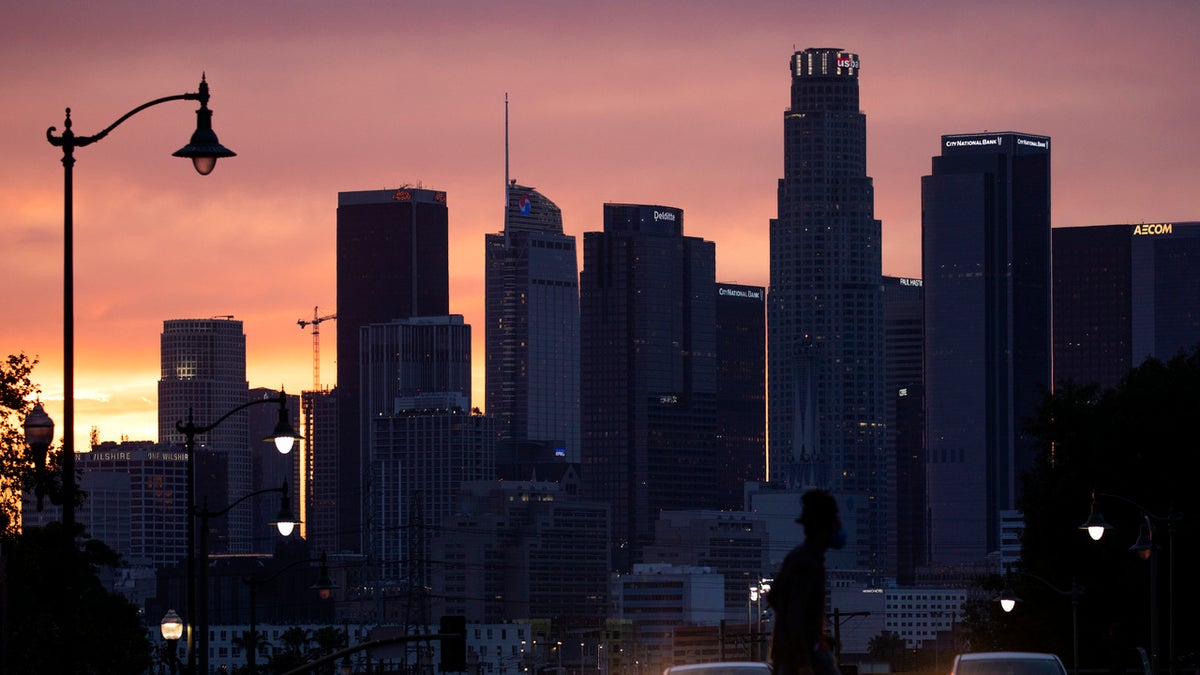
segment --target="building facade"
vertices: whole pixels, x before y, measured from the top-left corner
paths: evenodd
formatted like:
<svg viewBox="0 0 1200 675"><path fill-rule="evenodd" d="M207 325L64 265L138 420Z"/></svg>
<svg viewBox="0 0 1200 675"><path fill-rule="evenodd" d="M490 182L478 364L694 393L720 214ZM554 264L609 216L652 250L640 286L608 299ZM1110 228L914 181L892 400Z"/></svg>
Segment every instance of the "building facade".
<svg viewBox="0 0 1200 675"><path fill-rule="evenodd" d="M1023 420L1033 416L1051 382L1050 199L1050 138L1023 133L1001 132L942 136L941 155L933 158L931 175L922 177L926 427L930 561L945 564L975 564L1001 548L1001 512L1016 507L1019 474L1033 465L1034 441L1024 430Z"/></svg>
<svg viewBox="0 0 1200 675"><path fill-rule="evenodd" d="M1190 351L1200 342L1200 277L1194 273L1200 262L1200 222L1163 222L1063 228L1053 229L1054 355L1054 379L1056 383L1071 381L1080 385L1096 384L1109 388L1150 356L1167 361L1181 350Z"/></svg>
<svg viewBox="0 0 1200 675"><path fill-rule="evenodd" d="M859 55L832 48L816 48L795 52L791 58L791 99L784 116L784 173L778 184L778 216L770 222L770 292L768 303L769 426L768 431L769 479L793 486L817 486L855 497L846 504L861 511L862 532L849 545L860 554L859 567L883 571L891 566L888 521L893 510L884 444L884 334L881 293L881 223L874 218L872 180L866 173L866 118L859 106Z"/></svg>
<svg viewBox="0 0 1200 675"><path fill-rule="evenodd" d="M705 508L716 501L716 448L714 439L716 398L715 277L715 244L683 234L683 210L663 206L604 204L604 231L584 234L584 266L581 275L581 386L582 476L589 496L609 503L613 510L613 563L616 570L628 570L652 538L655 516L662 509Z"/></svg>
<svg viewBox="0 0 1200 675"><path fill-rule="evenodd" d="M362 551L363 457L363 439L360 421L359 331L363 326L419 316L443 316L449 314L448 235L448 216L446 192L408 187L394 189L338 193L337 224L337 280L338 448L338 530L342 550Z"/></svg>
<svg viewBox="0 0 1200 675"><path fill-rule="evenodd" d="M575 238L564 234L560 209L534 188L520 185L514 181L508 186L504 231L486 235L485 321L486 325L486 410L496 421L502 442L549 442L567 462L579 462L579 296Z"/></svg>
<svg viewBox="0 0 1200 675"><path fill-rule="evenodd" d="M241 321L225 316L206 319L165 320L161 337L161 375L158 385L158 442L183 448L185 436L177 430L177 424L191 419L198 426L210 425L249 400L249 388L246 376L246 338ZM234 414L209 432L196 437L196 505L207 503L212 509L218 510L253 491L252 454L249 441L249 414L244 410ZM247 553L251 551L253 505L247 502L236 507L224 517L210 521L213 553Z"/></svg>
<svg viewBox="0 0 1200 675"><path fill-rule="evenodd" d="M895 531L897 578L903 583L913 583L916 566L924 563L925 543L925 456L923 438L923 307L922 280L885 276L883 280L886 392L885 402L886 442L893 462L887 474L893 478L896 508L890 527Z"/></svg>
<svg viewBox="0 0 1200 675"><path fill-rule="evenodd" d="M718 489L721 508L729 510L744 509L744 483L751 481L761 481L766 479L766 338L765 287L718 283L716 287L715 307L717 348L717 385L716 436L718 448Z"/></svg>

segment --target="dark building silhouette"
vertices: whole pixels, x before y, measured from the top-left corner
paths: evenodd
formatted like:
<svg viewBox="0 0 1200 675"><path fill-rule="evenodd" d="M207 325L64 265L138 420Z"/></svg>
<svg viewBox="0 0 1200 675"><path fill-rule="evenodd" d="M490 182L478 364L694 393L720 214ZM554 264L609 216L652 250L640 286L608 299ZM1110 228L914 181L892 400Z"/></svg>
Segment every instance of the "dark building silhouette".
<svg viewBox="0 0 1200 675"><path fill-rule="evenodd" d="M497 450L508 457L518 451L510 445L550 445L552 455L577 464L579 460L579 313L578 276L575 237L564 235L560 208L533 188L513 183L508 184L504 231L486 235L486 290L485 305L486 345L486 411L495 419L504 449Z"/></svg>
<svg viewBox="0 0 1200 675"><path fill-rule="evenodd" d="M359 358L359 330L366 325L420 316L443 316L449 314L448 247L448 217L446 192L407 187L391 190L344 192L338 193L337 225L337 318L338 508L338 528L341 550L362 551L363 471Z"/></svg>
<svg viewBox="0 0 1200 675"><path fill-rule="evenodd" d="M1115 386L1125 374L1151 356L1167 361L1181 350L1190 351L1200 340L1200 276L1195 272L1200 263L1200 222L1162 222L1151 223L1063 228L1053 230L1054 332L1054 379L1056 383L1097 384L1106 387Z"/></svg>
<svg viewBox="0 0 1200 675"><path fill-rule="evenodd" d="M714 442L716 397L715 244L683 234L683 210L660 206L604 204L604 231L584 234L584 265L580 279L581 307L581 410L582 476L588 496L606 501L612 508L614 568L628 571L652 537L655 518L660 510L710 507L716 500L716 450Z"/></svg>
<svg viewBox="0 0 1200 675"><path fill-rule="evenodd" d="M1021 133L1001 132L942 136L942 154L932 159L932 175L922 177L926 425L931 562L947 564L974 564L1001 549L1002 512L1016 509L1019 473L1030 468L1034 454L1033 438L1024 432L1024 420L1032 416L1051 383L1050 254L1050 138Z"/></svg>
<svg viewBox="0 0 1200 675"><path fill-rule="evenodd" d="M790 107L784 112L784 173L778 184L778 216L770 222L770 294L768 298L769 479L798 488L813 485L831 489L859 524L848 546L861 570L887 571L892 505L884 444L884 368L881 281L881 223L874 218L872 180L866 173L866 118L859 105L859 56L836 48L812 48L792 54Z"/></svg>
<svg viewBox="0 0 1200 675"><path fill-rule="evenodd" d="M715 290L716 335L717 343L717 380L716 436L718 452L718 489L719 507L728 510L740 510L744 507L743 486L745 482L765 480L766 449L766 360L765 291L764 287L717 283Z"/></svg>
<svg viewBox="0 0 1200 675"><path fill-rule="evenodd" d="M318 392L306 391L301 394L307 421L306 426L307 441L304 445L305 459L303 466L305 491L303 500L305 507L303 516L305 537L314 550L330 552L340 551L338 536L338 504L337 493L339 481L337 422L337 389Z"/></svg>
<svg viewBox="0 0 1200 675"><path fill-rule="evenodd" d="M895 481L896 508L891 526L895 531L897 578L902 584L915 584L915 568L924 563L925 542L925 469L922 371L923 367L922 280L883 276L883 298L885 333L886 412L887 444L894 463L887 473Z"/></svg>

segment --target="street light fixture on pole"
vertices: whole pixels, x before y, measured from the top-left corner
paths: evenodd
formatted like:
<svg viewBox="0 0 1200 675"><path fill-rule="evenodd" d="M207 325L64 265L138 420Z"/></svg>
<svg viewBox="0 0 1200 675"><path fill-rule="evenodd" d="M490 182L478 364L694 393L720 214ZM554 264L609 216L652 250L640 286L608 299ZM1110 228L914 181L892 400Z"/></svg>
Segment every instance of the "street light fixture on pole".
<svg viewBox="0 0 1200 675"><path fill-rule="evenodd" d="M62 521L68 537L74 537L76 490L75 484L74 411L74 306L73 241L73 182L74 150L91 144L102 139L123 122L137 113L158 104L179 100L192 100L201 103L197 113L197 127L188 145L172 154L192 159L194 167L203 176L212 171L218 158L237 155L220 144L211 126L212 111L208 109L209 89L203 74L198 91L159 98L134 108L97 134L90 136L76 136L72 129L71 110L67 107L63 133L55 136L56 127L50 126L45 135L52 146L63 148L62 162L64 169L64 218L63 369L64 385L63 392Z"/></svg>
<svg viewBox="0 0 1200 675"><path fill-rule="evenodd" d="M224 516L240 504L256 496L269 493L281 493L281 504L278 518L273 522L282 536L287 537L292 533L295 524L299 522L292 513L288 485L285 481L281 487L257 490L241 497L222 509L215 511L208 510L206 503L203 509L193 511L192 515L201 520L200 539L200 557L205 562L202 574L198 575L200 583L196 592L199 596L199 604L197 605L199 642L197 647L199 654L199 671L191 669L193 657L189 653L189 675L209 672L208 635L208 586L209 568L207 563L209 552L208 524L210 519Z"/></svg>
<svg viewBox="0 0 1200 675"><path fill-rule="evenodd" d="M210 424L197 426L193 419L193 411L189 409L187 422L177 422L176 430L185 436L187 493L187 548L188 554L186 562L187 590L187 653L189 673L195 673L196 657L196 639L195 632L197 608L197 595L195 566L196 550L195 519L201 515L196 506L195 463L195 440L197 435L207 433L237 413L252 406L277 402L279 406L279 415L276 427L269 439L274 441L277 449L282 455L290 452L298 436L288 420L285 392L281 389L278 399L255 399L234 408ZM207 572L207 548L204 549L205 568ZM207 546L207 526L204 527L204 539ZM258 492L238 500L235 505ZM202 637L206 646L207 638L206 632ZM207 662L206 649L203 659Z"/></svg>
<svg viewBox="0 0 1200 675"><path fill-rule="evenodd" d="M161 633L167 644L167 651L166 655L169 669L172 675L176 674L178 670L177 642L182 636L184 627L181 619L174 609L169 609L161 621L160 626Z"/></svg>
<svg viewBox="0 0 1200 675"><path fill-rule="evenodd" d="M1100 497L1113 499L1125 503L1138 511L1142 519L1137 540L1128 549L1150 564L1151 604L1151 669L1156 674L1160 672L1160 633L1158 565L1157 560L1153 559L1155 523L1166 523L1168 535L1167 549L1168 557L1168 667L1171 675L1175 674L1174 593L1174 541L1175 525L1184 515L1171 510L1166 516L1155 515L1136 502L1126 497L1110 493L1100 493L1093 491L1089 518L1078 528L1087 531L1092 540L1099 541L1107 530L1115 528L1106 522L1097 505Z"/></svg>
<svg viewBox="0 0 1200 675"><path fill-rule="evenodd" d="M1014 572L1010 570L1008 574L1031 578L1041 583L1058 595L1070 598L1072 607L1072 641L1073 645L1072 670L1073 675L1078 675L1079 669L1078 614L1078 602L1084 591L1073 578L1069 589L1060 589L1038 575L1028 572ZM1009 613L1013 611L1017 603L1021 601L1009 588L1006 576L1005 585L997 599L1003 611Z"/></svg>
<svg viewBox="0 0 1200 675"><path fill-rule="evenodd" d="M262 579L256 579L252 575L243 579L249 588L249 626L243 640L247 654L247 672L252 675L257 672L257 652L259 641L257 633L256 611L257 607L257 588L274 580L284 573L302 564L316 562L320 563L317 581L309 589L317 591L321 600L329 599L332 591L336 588L330 577L326 560L326 556L323 552L320 557L303 559L294 561L277 570L274 574Z"/></svg>

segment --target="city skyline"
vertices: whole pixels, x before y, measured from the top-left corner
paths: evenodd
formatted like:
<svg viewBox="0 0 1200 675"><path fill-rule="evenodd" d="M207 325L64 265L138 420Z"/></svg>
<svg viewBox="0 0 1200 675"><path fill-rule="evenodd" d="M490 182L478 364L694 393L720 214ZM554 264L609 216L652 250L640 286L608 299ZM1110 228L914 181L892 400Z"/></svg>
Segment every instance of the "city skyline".
<svg viewBox="0 0 1200 675"><path fill-rule="evenodd" d="M783 164L780 117L789 102L782 82L793 50L832 45L859 54L864 64L861 108L869 117L867 172L875 182L875 216L882 221L884 275L920 277L920 182L943 134L1029 129L1056 139L1052 222L1056 227L1197 219L1191 193L1200 173L1193 159L1200 143L1188 117L1200 94L1191 86L1200 52L1188 34L1200 21L1200 8L1160 3L1071 2L968 7L938 2L919 12L867 2L859 15L768 1L739 7L679 2L560 7L550 2L498 7L479 2L411 11L366 3L245 7L232 3L165 10L124 1L106 6L6 5L0 55L11 65L0 78L11 99L0 122L0 212L4 217L0 264L6 271L4 353L24 352L41 360L33 375L61 435L62 171L59 154L43 137L70 106L77 134L94 134L143 101L196 89L201 72L208 73L215 133L237 154L203 179L170 153L192 132L194 103L174 103L137 115L102 142L78 152L75 176L77 448L96 424L101 440L154 439L159 335L163 319L233 315L245 325L249 385L285 388L295 395L312 384L311 333L295 324L315 307L334 313L336 193L416 184L448 192L451 252L450 309L475 327L474 400L482 403L484 235L502 228L504 201L504 96L511 98L511 177L555 197L567 235L600 230L604 202L673 204L688 212L688 234L716 242L718 281L766 285L768 225ZM336 326L327 326L321 352L323 384L333 385ZM195 26L211 26L215 36L195 41Z"/></svg>

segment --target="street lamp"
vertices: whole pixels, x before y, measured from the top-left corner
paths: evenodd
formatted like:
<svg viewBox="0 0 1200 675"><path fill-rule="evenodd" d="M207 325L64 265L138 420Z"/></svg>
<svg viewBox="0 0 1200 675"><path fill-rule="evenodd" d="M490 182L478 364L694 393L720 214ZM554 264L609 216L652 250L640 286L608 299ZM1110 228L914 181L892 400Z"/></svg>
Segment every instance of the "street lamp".
<svg viewBox="0 0 1200 675"><path fill-rule="evenodd" d="M257 588L274 580L284 573L302 564L316 562L320 563L317 581L309 589L318 591L318 597L322 600L330 599L332 591L336 588L330 577L324 552L317 558L308 558L294 561L281 568L271 575L262 579L257 579L252 576L243 579L249 588L249 627L244 640L247 651L247 672L253 674L257 672L256 664L258 641L256 616L257 600ZM346 658L348 664L348 654Z"/></svg>
<svg viewBox="0 0 1200 675"><path fill-rule="evenodd" d="M197 435L208 433L235 414L255 405L276 403L280 406L279 421L269 440L273 441L280 452L284 454L290 451L295 440L299 437L288 422L285 392L281 388L278 399L255 399L232 409L210 424L196 425L193 418L193 410L189 408L187 423L177 421L175 429L185 437L187 492L187 546L188 554L186 563L188 620L187 643L188 669L190 673L195 673L196 657L195 617L197 606L197 580L195 572L196 544L195 519L202 515L197 509L195 498L195 440ZM290 494L285 492L280 515L275 522L282 536L290 536L289 522L294 525L290 510ZM204 557L207 571L207 518L203 530ZM230 508L263 490L237 500ZM207 630L201 636L207 645ZM203 657L207 663L207 649ZM206 612L200 611L202 617Z"/></svg>
<svg viewBox="0 0 1200 675"><path fill-rule="evenodd" d="M1149 562L1150 569L1151 599L1151 666L1154 673L1159 673L1160 634L1158 566L1157 560L1153 560L1155 523L1166 523L1168 535L1167 551L1168 555L1168 612L1169 672L1174 675L1175 670L1174 599L1174 540L1175 525L1184 515L1171 510L1164 516L1156 515L1128 497L1110 493L1098 493L1093 490L1090 514L1087 520L1078 528L1087 531L1092 540L1100 541L1107 529L1115 529L1105 521L1097 506L1099 497L1113 499L1131 506L1139 512L1142 519L1137 540L1128 548L1140 558Z"/></svg>
<svg viewBox="0 0 1200 675"><path fill-rule="evenodd" d="M30 449L34 463L35 479L35 491L38 511L43 510L43 498L46 492L46 466L48 451L53 440L54 426L53 421L45 411L39 399L26 417L23 424L25 439Z"/></svg>
<svg viewBox="0 0 1200 675"><path fill-rule="evenodd" d="M76 487L75 486L74 427L74 325L73 224L73 182L74 150L100 140L126 120L141 111L158 104L179 100L192 100L201 103L197 113L197 127L188 145L175 152L174 156L191 158L196 169L202 176L211 172L218 158L232 157L236 154L221 145L211 127L211 112L208 108L209 90L203 74L198 91L159 98L134 108L97 134L90 136L76 136L72 129L71 110L67 107L62 135L55 136L56 127L50 126L45 134L50 145L63 148L62 162L64 169L64 209L63 378L63 430L62 488L63 508L62 521L68 537L74 537Z"/></svg>
<svg viewBox="0 0 1200 675"><path fill-rule="evenodd" d="M240 504L256 496L273 492L281 493L281 505L279 515L273 522L282 536L289 536L298 520L292 515L288 485L285 481L280 488L266 488L252 492L236 500L224 508L216 511L209 511L206 503L203 509L194 511L192 515L201 520L200 541L200 558L206 562L199 578L200 584L196 592L199 596L199 605L197 605L199 642L197 648L199 652L199 672L192 669L193 654L189 653L189 673L208 673L208 587L209 567L207 563L209 555L209 546L208 525L210 519L224 516Z"/></svg>
<svg viewBox="0 0 1200 675"><path fill-rule="evenodd" d="M169 609L161 621L160 626L161 633L167 644L167 656L170 672L174 675L178 668L177 642L182 636L184 627L181 619L174 609Z"/></svg>
<svg viewBox="0 0 1200 675"><path fill-rule="evenodd" d="M1010 570L1007 574L1031 578L1041 583L1058 595L1070 598L1072 607L1072 634L1073 648L1072 673L1077 675L1079 671L1078 613L1078 602L1084 591L1073 578L1069 589L1060 589L1038 575L1028 572L1014 572ZM1003 611L1009 613L1013 611L1017 603L1022 601L1009 588L1007 576L1000 595L997 599Z"/></svg>

